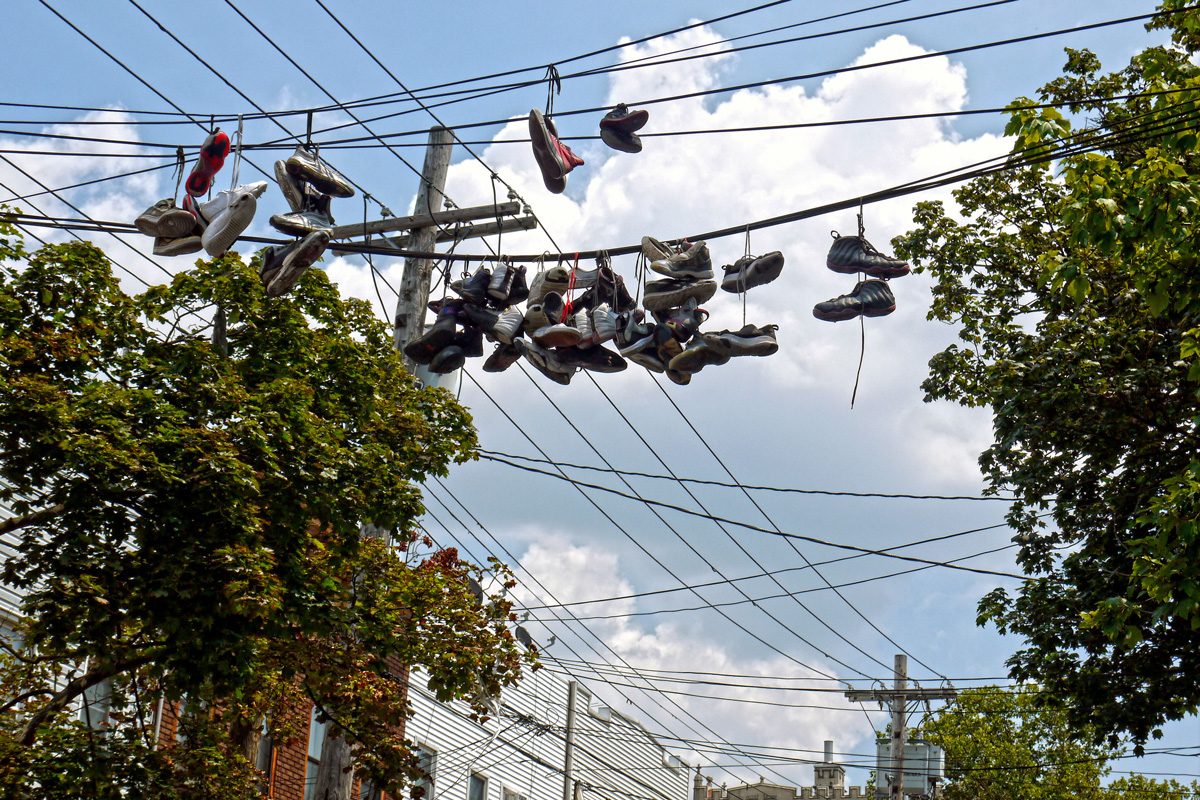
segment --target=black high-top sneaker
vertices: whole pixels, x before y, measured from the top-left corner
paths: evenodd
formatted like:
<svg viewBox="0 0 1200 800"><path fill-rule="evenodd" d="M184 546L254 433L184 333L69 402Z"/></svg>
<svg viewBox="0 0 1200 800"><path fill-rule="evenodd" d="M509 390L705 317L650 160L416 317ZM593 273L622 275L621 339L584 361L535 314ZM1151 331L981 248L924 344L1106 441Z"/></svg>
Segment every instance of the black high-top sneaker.
<svg viewBox="0 0 1200 800"><path fill-rule="evenodd" d="M881 280L867 280L858 283L850 293L816 304L813 309L813 315L819 319L832 322L848 320L860 315L868 317L884 316L893 312L896 306L895 297L886 282Z"/></svg>
<svg viewBox="0 0 1200 800"><path fill-rule="evenodd" d="M863 273L871 277L886 279L908 275L911 267L904 261L882 254L863 237L857 236L841 236L835 234L835 240L831 247L827 256L827 267L831 270L845 274Z"/></svg>
<svg viewBox="0 0 1200 800"><path fill-rule="evenodd" d="M421 336L415 339L404 347L404 354L418 364L428 365L439 352L452 344L455 336L458 314L460 306L454 303L445 303L434 324Z"/></svg>
<svg viewBox="0 0 1200 800"><path fill-rule="evenodd" d="M486 303L488 289L492 275L490 270L482 264L476 272L465 279L456 280L450 284L450 289L460 295L463 299L481 306Z"/></svg>

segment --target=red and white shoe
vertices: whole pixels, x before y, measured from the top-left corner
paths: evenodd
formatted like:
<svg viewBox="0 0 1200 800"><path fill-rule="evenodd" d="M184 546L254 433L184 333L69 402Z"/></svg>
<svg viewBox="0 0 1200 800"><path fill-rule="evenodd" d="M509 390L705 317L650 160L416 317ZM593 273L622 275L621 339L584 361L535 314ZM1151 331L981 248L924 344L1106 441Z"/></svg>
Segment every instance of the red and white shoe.
<svg viewBox="0 0 1200 800"><path fill-rule="evenodd" d="M529 115L529 128L533 151L547 189L553 193L562 193L566 186L566 175L576 167L585 164L584 160L577 155L566 145L559 140L552 120L547 118L538 109L532 109Z"/></svg>
<svg viewBox="0 0 1200 800"><path fill-rule="evenodd" d="M185 185L187 193L195 197L202 197L208 193L212 185L213 179L222 166L230 151L230 141L228 135L217 129L206 138L200 149L199 157L187 179Z"/></svg>

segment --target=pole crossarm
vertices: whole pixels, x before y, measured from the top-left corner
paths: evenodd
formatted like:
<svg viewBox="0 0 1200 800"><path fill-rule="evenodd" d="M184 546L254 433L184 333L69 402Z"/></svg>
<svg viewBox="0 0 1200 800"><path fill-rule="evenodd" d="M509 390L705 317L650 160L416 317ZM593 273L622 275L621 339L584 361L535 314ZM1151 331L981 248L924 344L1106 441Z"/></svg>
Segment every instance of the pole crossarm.
<svg viewBox="0 0 1200 800"><path fill-rule="evenodd" d="M476 220L515 216L522 211L521 203L513 201L499 204L462 208L398 217L391 217L367 222L336 226L330 232L331 239L340 239L406 230L410 230Z"/></svg>
<svg viewBox="0 0 1200 800"><path fill-rule="evenodd" d="M537 227L537 218L531 215L504 219L498 222L478 223L468 223L457 228L438 230L436 238L437 243L483 237L504 233L531 230ZM402 250L410 247L414 244L414 235L405 235L383 239L385 246ZM335 244L330 248L334 255L345 255L361 252L357 249L345 249ZM375 252L375 255L406 255L402 253L389 253L385 252Z"/></svg>
<svg viewBox="0 0 1200 800"><path fill-rule="evenodd" d="M957 696L957 691L953 689L932 689L906 688L902 690L854 690L845 692L846 698L852 702L873 701L889 702L895 699L914 700L954 700Z"/></svg>

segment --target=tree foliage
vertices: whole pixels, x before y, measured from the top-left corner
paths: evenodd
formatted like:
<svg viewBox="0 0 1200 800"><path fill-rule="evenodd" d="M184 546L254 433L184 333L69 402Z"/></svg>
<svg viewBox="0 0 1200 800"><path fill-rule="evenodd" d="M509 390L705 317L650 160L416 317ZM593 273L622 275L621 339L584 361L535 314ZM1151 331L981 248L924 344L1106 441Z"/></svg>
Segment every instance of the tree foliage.
<svg viewBox="0 0 1200 800"><path fill-rule="evenodd" d="M1109 762L1121 752L1094 739L1090 732L1077 729L1064 709L1040 702L1041 691L1033 684L1013 689L985 686L963 690L952 704L935 713L927 714L921 725L926 740L944 748L947 782L939 795L947 800L1095 800L1125 798L1132 800L1182 800L1196 796L1200 786L1194 782L1191 786L1172 780L1158 781L1133 772L1104 784L1111 771Z"/></svg>
<svg viewBox="0 0 1200 800"><path fill-rule="evenodd" d="M390 333L358 300L343 301L321 272L312 269L288 299L266 298L256 270L235 255L204 263L134 297L123 293L100 250L84 243L51 245L29 254L9 227L0 233L0 498L15 513L2 529L19 535L20 549L3 566L2 580L25 596L19 643L0 657L0 784L31 796L251 797L257 792L250 762L263 718L276 741L306 732L309 700L347 736L365 773L390 786L416 774L416 761L396 729L407 713L403 666L424 666L439 698L496 690L519 676L521 657L506 628L511 605L499 598L480 606L466 582L481 571L407 533L423 508L415 482L472 456L475 440L468 413L445 392L417 388L393 350ZM182 704L186 736L174 747L156 751L148 735L156 697ZM84 691L98 685L113 693L113 713L99 734L66 712ZM205 324L216 304L227 314L228 331L215 347ZM491 565L501 584L511 579L501 565Z"/></svg>
<svg viewBox="0 0 1200 800"><path fill-rule="evenodd" d="M947 800L1081 800L1100 797L1101 780L1108 771L1106 760L1116 752L1092 742L1072 725L1063 710L1038 703L1036 686L1013 690L992 686L961 690L956 701L936 714L928 714L922 726L926 740L945 749L947 785L941 795Z"/></svg>
<svg viewBox="0 0 1200 800"><path fill-rule="evenodd" d="M1200 188L1196 122L1200 117L1200 72L1195 63L1200 16L1188 11L1157 19L1156 25L1170 28L1175 45L1144 50L1119 72L1103 73L1094 54L1070 50L1064 74L1041 89L1039 100L1065 104L1087 123L1078 130L1057 110L1016 110L1008 127L1019 148L1045 148L1064 140L1099 148L1055 162L979 178L956 191L957 212L930 201L915 207L916 229L896 240L896 250L934 278L931 319L959 325L961 341L933 357L923 388L927 398L992 409L995 440L979 460L991 490L1016 496L1009 516L1029 580L1013 592L997 590L980 601L979 621L1025 639L1008 663L1014 679L1036 681L1065 707L1073 724L1115 741L1128 734L1138 746L1158 734L1157 725L1196 712L1200 692L1200 536L1196 525L1200 504L1200 293L1198 288ZM1187 5L1170 0L1167 11Z"/></svg>

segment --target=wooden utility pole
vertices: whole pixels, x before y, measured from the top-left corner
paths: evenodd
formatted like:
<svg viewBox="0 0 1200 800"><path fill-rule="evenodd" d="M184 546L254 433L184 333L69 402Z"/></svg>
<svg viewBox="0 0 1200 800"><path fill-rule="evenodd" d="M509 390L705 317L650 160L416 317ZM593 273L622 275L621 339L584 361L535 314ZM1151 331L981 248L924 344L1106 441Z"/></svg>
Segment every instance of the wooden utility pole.
<svg viewBox="0 0 1200 800"><path fill-rule="evenodd" d="M890 800L903 800L904 748L906 737L905 721L908 701L953 700L958 694L953 688L925 689L908 686L907 671L907 655L896 654L894 658L893 690L854 690L844 693L849 700L859 702L868 700L886 703L892 713L891 736L889 755L890 771L888 778Z"/></svg>
<svg viewBox="0 0 1200 800"><path fill-rule="evenodd" d="M394 324L394 345L399 350L423 333L426 307L429 298L432 260L423 258L406 258L398 295ZM431 128L414 209L414 216L428 215L442 210L445 202L444 187L450 161L453 139L452 132L439 126ZM439 231L435 225L413 228L410 236L411 248L421 252L433 252Z"/></svg>
<svg viewBox="0 0 1200 800"><path fill-rule="evenodd" d="M574 740L578 686L577 681L571 680L568 686L568 696L564 762L562 800L574 800L575 791L576 787L572 787Z"/></svg>

